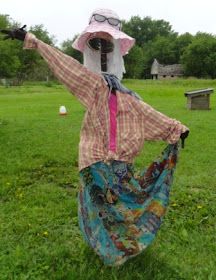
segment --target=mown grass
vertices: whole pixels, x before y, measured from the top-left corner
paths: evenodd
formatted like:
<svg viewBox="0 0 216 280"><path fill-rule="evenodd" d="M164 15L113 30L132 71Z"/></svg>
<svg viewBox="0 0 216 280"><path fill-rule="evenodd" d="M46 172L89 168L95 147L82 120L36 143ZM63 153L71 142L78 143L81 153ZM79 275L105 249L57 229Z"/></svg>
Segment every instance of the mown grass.
<svg viewBox="0 0 216 280"><path fill-rule="evenodd" d="M77 168L79 133L84 112L84 107L60 85L47 86L38 84L27 84L21 87L0 88L0 247L0 279L69 279L131 279L167 280L172 279L207 279L212 280L216 279L216 181L216 163L215 159L216 141L215 121L216 117L216 99L214 93L211 97L211 111L188 111L184 91L206 87L216 87L216 81L208 80L139 81L126 79L125 84L140 94L146 102L168 115L181 121L189 127L191 131L185 149L181 151L170 200L170 207L160 231L152 245L140 255L119 268L106 268L94 253L85 244L79 231L77 220L77 203L76 196L79 188L78 167ZM164 143L146 143L144 150L135 162L137 168L143 167L159 154L165 145ZM67 117L59 117L58 110L60 105L65 105L68 111Z"/></svg>

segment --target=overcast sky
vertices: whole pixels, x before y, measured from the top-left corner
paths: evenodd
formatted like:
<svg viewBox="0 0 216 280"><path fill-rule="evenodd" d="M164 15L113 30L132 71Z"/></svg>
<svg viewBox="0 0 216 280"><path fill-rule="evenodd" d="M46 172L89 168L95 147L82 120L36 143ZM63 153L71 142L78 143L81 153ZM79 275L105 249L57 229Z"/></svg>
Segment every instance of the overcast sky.
<svg viewBox="0 0 216 280"><path fill-rule="evenodd" d="M216 34L216 1L214 0L156 0L120 0L75 0L77 1L69 0L0 0L0 14L8 14L12 19L28 26L39 24L43 24L50 34L55 36L58 42L58 44L67 39L72 39L75 34L82 32L85 27L87 26L89 17L93 10L97 8L108 8L114 10L122 19L129 20L131 16L139 15L142 18L148 16L152 17L152 19L163 19L169 22L172 26L174 31L178 32L180 34L187 32L194 34L199 31Z"/></svg>

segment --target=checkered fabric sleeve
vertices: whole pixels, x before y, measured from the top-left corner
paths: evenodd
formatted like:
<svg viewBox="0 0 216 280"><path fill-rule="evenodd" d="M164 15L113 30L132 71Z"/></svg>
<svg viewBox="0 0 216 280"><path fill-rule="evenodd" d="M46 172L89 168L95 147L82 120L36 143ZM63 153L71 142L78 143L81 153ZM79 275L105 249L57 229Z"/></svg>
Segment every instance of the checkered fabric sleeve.
<svg viewBox="0 0 216 280"><path fill-rule="evenodd" d="M172 144L176 143L179 139L181 134L182 133L189 129L178 121L174 119L168 117L160 112L159 112L154 109L149 105L143 102L142 103L142 109L144 116L144 122L145 140L162 140Z"/></svg>
<svg viewBox="0 0 216 280"><path fill-rule="evenodd" d="M24 48L27 49L37 49L37 50L47 63L49 67L59 81L65 85L69 90L72 93L76 96L85 107L90 108L95 98L95 96L99 89L102 91L106 89L106 85L102 77L90 71L85 67L77 61L71 57L63 53L59 50L39 40L31 33L27 33L24 43Z"/></svg>

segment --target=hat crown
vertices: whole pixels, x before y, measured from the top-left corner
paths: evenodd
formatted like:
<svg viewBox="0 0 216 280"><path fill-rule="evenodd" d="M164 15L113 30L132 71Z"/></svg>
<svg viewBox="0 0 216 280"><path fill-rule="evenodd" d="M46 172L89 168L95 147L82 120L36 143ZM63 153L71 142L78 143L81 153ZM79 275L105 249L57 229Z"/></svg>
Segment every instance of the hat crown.
<svg viewBox="0 0 216 280"><path fill-rule="evenodd" d="M96 14L102 15L108 18L114 18L120 20L119 16L113 11L109 9L97 9L95 10L94 10L90 17L90 21L92 17L95 13Z"/></svg>

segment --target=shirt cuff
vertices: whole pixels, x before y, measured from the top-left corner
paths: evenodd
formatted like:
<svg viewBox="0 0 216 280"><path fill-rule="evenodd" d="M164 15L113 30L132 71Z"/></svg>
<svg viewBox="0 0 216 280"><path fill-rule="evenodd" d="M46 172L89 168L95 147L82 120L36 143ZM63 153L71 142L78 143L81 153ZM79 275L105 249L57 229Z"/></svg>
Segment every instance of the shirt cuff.
<svg viewBox="0 0 216 280"><path fill-rule="evenodd" d="M31 34L32 33L27 33L25 37L24 44L23 48L26 49L35 49L37 48L37 44L38 40L35 35Z"/></svg>
<svg viewBox="0 0 216 280"><path fill-rule="evenodd" d="M186 126L177 121L174 121L175 124L172 125L169 131L167 138L165 139L169 144L173 144L179 141L181 134L188 130L189 130Z"/></svg>

